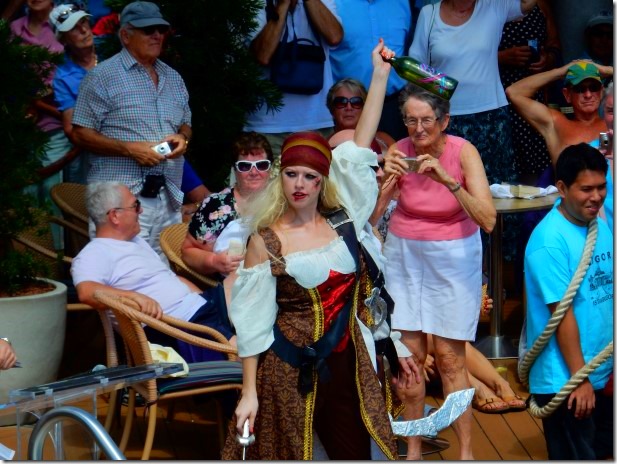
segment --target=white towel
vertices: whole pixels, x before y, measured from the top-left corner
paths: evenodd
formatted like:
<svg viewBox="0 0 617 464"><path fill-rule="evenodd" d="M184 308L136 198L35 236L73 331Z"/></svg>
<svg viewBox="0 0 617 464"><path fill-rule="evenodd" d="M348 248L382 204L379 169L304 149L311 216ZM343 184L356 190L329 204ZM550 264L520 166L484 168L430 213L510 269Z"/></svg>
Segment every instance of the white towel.
<svg viewBox="0 0 617 464"><path fill-rule="evenodd" d="M504 184L493 184L489 186L493 198L514 198L514 196L510 190L510 185ZM547 188L539 188L538 192L534 194L517 197L518 198L527 199L531 199L535 198L549 195L557 192L558 191L556 187L550 184Z"/></svg>

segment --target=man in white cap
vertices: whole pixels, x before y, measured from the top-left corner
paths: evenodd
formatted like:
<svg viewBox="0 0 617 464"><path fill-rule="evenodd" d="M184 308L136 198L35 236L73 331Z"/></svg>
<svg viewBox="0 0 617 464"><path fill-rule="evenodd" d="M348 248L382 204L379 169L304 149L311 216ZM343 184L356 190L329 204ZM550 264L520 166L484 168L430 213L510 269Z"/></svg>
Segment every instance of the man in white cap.
<svg viewBox="0 0 617 464"><path fill-rule="evenodd" d="M65 55L63 63L58 66L52 82L55 102L62 115L62 123L65 134L72 140L72 116L80 84L87 72L96 66L97 60L90 20L91 15L77 4L62 4L55 7L49 15L49 21L59 42L64 45ZM65 157L64 162L69 165L64 168L64 182L85 183L86 177L84 157L76 150L72 150Z"/></svg>
<svg viewBox="0 0 617 464"><path fill-rule="evenodd" d="M178 73L159 59L164 40L170 25L163 17L157 5L151 2L137 1L127 5L121 13L119 35L123 50L94 68L83 78L73 116L73 137L75 142L90 153L90 167L87 182L114 181L124 183L141 202L144 211L139 218L141 229L140 235L157 251L162 260L166 261L159 244L160 231L168 225L181 222L180 208L184 197L181 188L184 157L191 135L191 114L186 86ZM154 148L166 144L161 151ZM91 223L91 235L95 231Z"/></svg>

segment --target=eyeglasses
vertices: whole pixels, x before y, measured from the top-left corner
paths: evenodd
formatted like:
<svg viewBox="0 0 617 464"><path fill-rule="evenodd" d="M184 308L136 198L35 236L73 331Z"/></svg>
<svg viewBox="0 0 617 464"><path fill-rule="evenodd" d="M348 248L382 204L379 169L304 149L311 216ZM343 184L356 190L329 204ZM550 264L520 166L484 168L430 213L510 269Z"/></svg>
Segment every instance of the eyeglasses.
<svg viewBox="0 0 617 464"><path fill-rule="evenodd" d="M61 24L65 21L74 13L80 11L84 10L83 9L80 5L74 4L70 4L67 9L64 10L59 13L56 18L56 23Z"/></svg>
<svg viewBox="0 0 617 464"><path fill-rule="evenodd" d="M148 26L140 28L134 27L134 29L141 31L143 34L148 36L152 35L157 31L162 35L166 34L169 30L169 26L163 25L151 25L153 26Z"/></svg>
<svg viewBox="0 0 617 464"><path fill-rule="evenodd" d="M244 161L238 161L234 163L236 170L240 172L248 172L254 167L259 171L263 172L269 170L271 166L271 162L272 161L268 160L248 161L242 160Z"/></svg>
<svg viewBox="0 0 617 464"><path fill-rule="evenodd" d="M339 96L333 99L333 106L338 109L342 109L346 107L349 102L354 109L359 109L363 108L364 102L363 98L358 96L349 98Z"/></svg>
<svg viewBox="0 0 617 464"><path fill-rule="evenodd" d="M139 199L136 199L132 206L126 207L118 207L109 209L106 214L109 214L111 211L118 210L134 209L136 213L140 213L139 212L141 208L141 203Z"/></svg>
<svg viewBox="0 0 617 464"><path fill-rule="evenodd" d="M582 94L587 92L588 91L592 92L592 93L601 91L602 87L603 87L601 83L597 81L593 81L593 82L584 85L582 84L578 84L571 87L571 91L578 94Z"/></svg>
<svg viewBox="0 0 617 464"><path fill-rule="evenodd" d="M413 128L418 126L419 123L426 129L431 129L440 118L438 117L426 117L419 120L415 118L403 118L403 122L405 126Z"/></svg>

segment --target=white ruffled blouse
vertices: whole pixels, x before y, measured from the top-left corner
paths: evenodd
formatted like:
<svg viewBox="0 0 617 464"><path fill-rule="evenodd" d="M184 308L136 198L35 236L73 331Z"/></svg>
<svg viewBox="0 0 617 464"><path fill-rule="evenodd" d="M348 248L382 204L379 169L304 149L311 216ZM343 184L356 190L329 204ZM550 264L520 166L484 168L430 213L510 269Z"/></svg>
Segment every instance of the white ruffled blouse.
<svg viewBox="0 0 617 464"><path fill-rule="evenodd" d="M244 357L255 355L267 350L274 340L273 329L278 309L276 301L276 278L271 274L270 261L266 261L246 270L242 264L237 272L237 279L233 287L230 316L236 330L239 356ZM356 146L352 140L334 148L329 178L336 184L339 198L353 221L357 237L379 266L383 265L384 259L380 252L380 243L367 225L378 195L378 188L374 172L371 167L377 165L376 155L372 150ZM346 274L355 272L355 264L352 256L341 236L323 247L311 250L292 253L285 256L286 272L305 288L314 288L328 279L331 270ZM370 330L360 323L367 346L374 359L374 343L368 343L368 339L373 339ZM374 338L383 338L386 334Z"/></svg>

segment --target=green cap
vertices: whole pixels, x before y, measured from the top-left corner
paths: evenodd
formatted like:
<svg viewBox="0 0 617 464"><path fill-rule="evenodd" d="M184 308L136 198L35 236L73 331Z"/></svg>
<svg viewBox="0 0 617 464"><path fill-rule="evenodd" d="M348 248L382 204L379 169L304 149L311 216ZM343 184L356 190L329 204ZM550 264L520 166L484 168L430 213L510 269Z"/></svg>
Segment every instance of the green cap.
<svg viewBox="0 0 617 464"><path fill-rule="evenodd" d="M593 79L602 82L599 70L595 64L582 61L584 62L578 62L569 67L566 74L564 84L567 86L577 85L578 84L586 79Z"/></svg>

